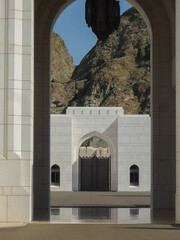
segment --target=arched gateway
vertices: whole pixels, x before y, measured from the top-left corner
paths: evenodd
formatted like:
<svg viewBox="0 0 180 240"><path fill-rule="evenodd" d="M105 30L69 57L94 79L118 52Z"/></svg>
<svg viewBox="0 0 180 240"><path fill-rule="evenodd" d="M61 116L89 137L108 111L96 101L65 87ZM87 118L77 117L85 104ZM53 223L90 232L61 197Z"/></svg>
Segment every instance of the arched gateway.
<svg viewBox="0 0 180 240"><path fill-rule="evenodd" d="M79 190L82 191L111 191L110 180L111 173L110 169L111 161L110 149L108 148L104 148L84 147L80 147L79 158L79 169L80 167L79 176L80 183L79 186Z"/></svg>
<svg viewBox="0 0 180 240"><path fill-rule="evenodd" d="M0 118L0 207L0 222L25 221L30 221L34 218L38 219L42 211L44 219L48 218L49 212L49 188L50 184L49 169L49 145L50 125L49 103L50 39L50 33L57 16L73 1L57 0L16 0L12 1L0 0L0 24L1 30L0 43L0 59L1 63L0 74L0 89L1 93ZM179 64L180 60L180 42L179 38L180 30L180 24L179 20L180 6L179 0L170 0L166 1L156 0L131 0L130 2L141 11L148 20L152 30L152 129L152 209L175 209L175 193L176 195L176 219L180 221L180 163L180 135L179 131L180 121L180 92L179 88L180 82ZM175 46L175 38L177 34L177 40ZM175 92L177 101L175 106ZM175 74L175 64L177 66ZM175 173L177 170L177 179Z"/></svg>

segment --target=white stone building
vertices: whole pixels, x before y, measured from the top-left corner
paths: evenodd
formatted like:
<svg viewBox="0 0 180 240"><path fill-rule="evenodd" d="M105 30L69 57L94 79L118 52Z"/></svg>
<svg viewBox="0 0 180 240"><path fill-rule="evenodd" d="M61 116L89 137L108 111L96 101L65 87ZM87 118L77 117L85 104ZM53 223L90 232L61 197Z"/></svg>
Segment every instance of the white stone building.
<svg viewBox="0 0 180 240"><path fill-rule="evenodd" d="M59 171L60 179L58 178L56 186L51 186L51 191L81 191L82 183L82 165L79 151L83 142L91 137L97 137L105 141L109 147L111 156L109 166L107 164L107 169L101 170L109 172L109 191L150 191L150 158L151 160L150 145L150 119L149 115L124 115L122 107L69 107L67 110L66 115L51 115L51 164L52 176L53 174L53 166L59 166ZM137 171L137 182L133 184L130 180L131 175L136 175ZM90 169L85 166L84 171ZM92 163L90 159L89 164ZM108 179L104 179L105 182Z"/></svg>

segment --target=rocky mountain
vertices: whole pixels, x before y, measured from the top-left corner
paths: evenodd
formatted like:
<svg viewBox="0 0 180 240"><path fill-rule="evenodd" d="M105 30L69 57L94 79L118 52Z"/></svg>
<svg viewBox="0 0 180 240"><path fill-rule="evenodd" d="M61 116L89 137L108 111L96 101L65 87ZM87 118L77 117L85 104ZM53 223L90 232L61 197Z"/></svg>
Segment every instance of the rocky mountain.
<svg viewBox="0 0 180 240"><path fill-rule="evenodd" d="M62 64L62 68L66 71L61 73L64 77L59 80L53 80L60 76L60 72L55 69L52 64L52 87L59 88L57 95L52 89L52 105L51 112L64 113L67 106L119 106L123 107L126 114L149 114L150 110L150 39L146 24L138 12L133 7L124 13L121 18L121 22L118 30L111 34L106 41L98 41L92 50L84 57L79 66L74 69L74 67L71 60L69 64L65 59L65 68ZM60 70L59 62L56 67ZM55 103L57 97L59 103ZM56 52L57 57L61 55ZM71 69L67 69L69 65Z"/></svg>
<svg viewBox="0 0 180 240"><path fill-rule="evenodd" d="M66 47L64 42L60 37L59 35L53 32L52 34L51 45L51 113L60 113L66 108L68 103L72 98L74 96L71 96L66 89L66 86L69 81L70 80L75 69L75 65L74 67L72 56L69 53Z"/></svg>

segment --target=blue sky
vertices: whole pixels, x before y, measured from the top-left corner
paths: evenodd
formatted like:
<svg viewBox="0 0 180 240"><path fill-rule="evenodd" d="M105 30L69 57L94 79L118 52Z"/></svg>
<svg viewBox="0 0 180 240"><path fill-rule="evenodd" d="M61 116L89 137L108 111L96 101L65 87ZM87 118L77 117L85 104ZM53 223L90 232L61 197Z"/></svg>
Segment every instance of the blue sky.
<svg viewBox="0 0 180 240"><path fill-rule="evenodd" d="M63 11L57 20L54 26L54 31L59 34L64 41L68 50L73 58L74 65L78 65L82 59L92 48L96 43L97 39L95 35L92 31L87 25L85 21L85 0L76 0ZM120 0L121 14L126 10L132 6L124 0Z"/></svg>

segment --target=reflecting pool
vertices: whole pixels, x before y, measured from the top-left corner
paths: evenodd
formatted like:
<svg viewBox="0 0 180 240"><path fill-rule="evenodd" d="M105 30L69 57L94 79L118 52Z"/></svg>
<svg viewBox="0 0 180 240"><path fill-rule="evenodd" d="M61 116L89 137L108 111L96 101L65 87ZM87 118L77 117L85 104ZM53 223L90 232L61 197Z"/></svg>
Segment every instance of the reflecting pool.
<svg viewBox="0 0 180 240"><path fill-rule="evenodd" d="M150 207L142 208L138 208L134 207L128 208L115 208L95 207L97 208L91 207L84 207L76 208L77 207L70 208L64 208L52 207L51 210L51 219L50 217L51 222L60 223L104 223L125 224L146 224L151 223L150 211Z"/></svg>

